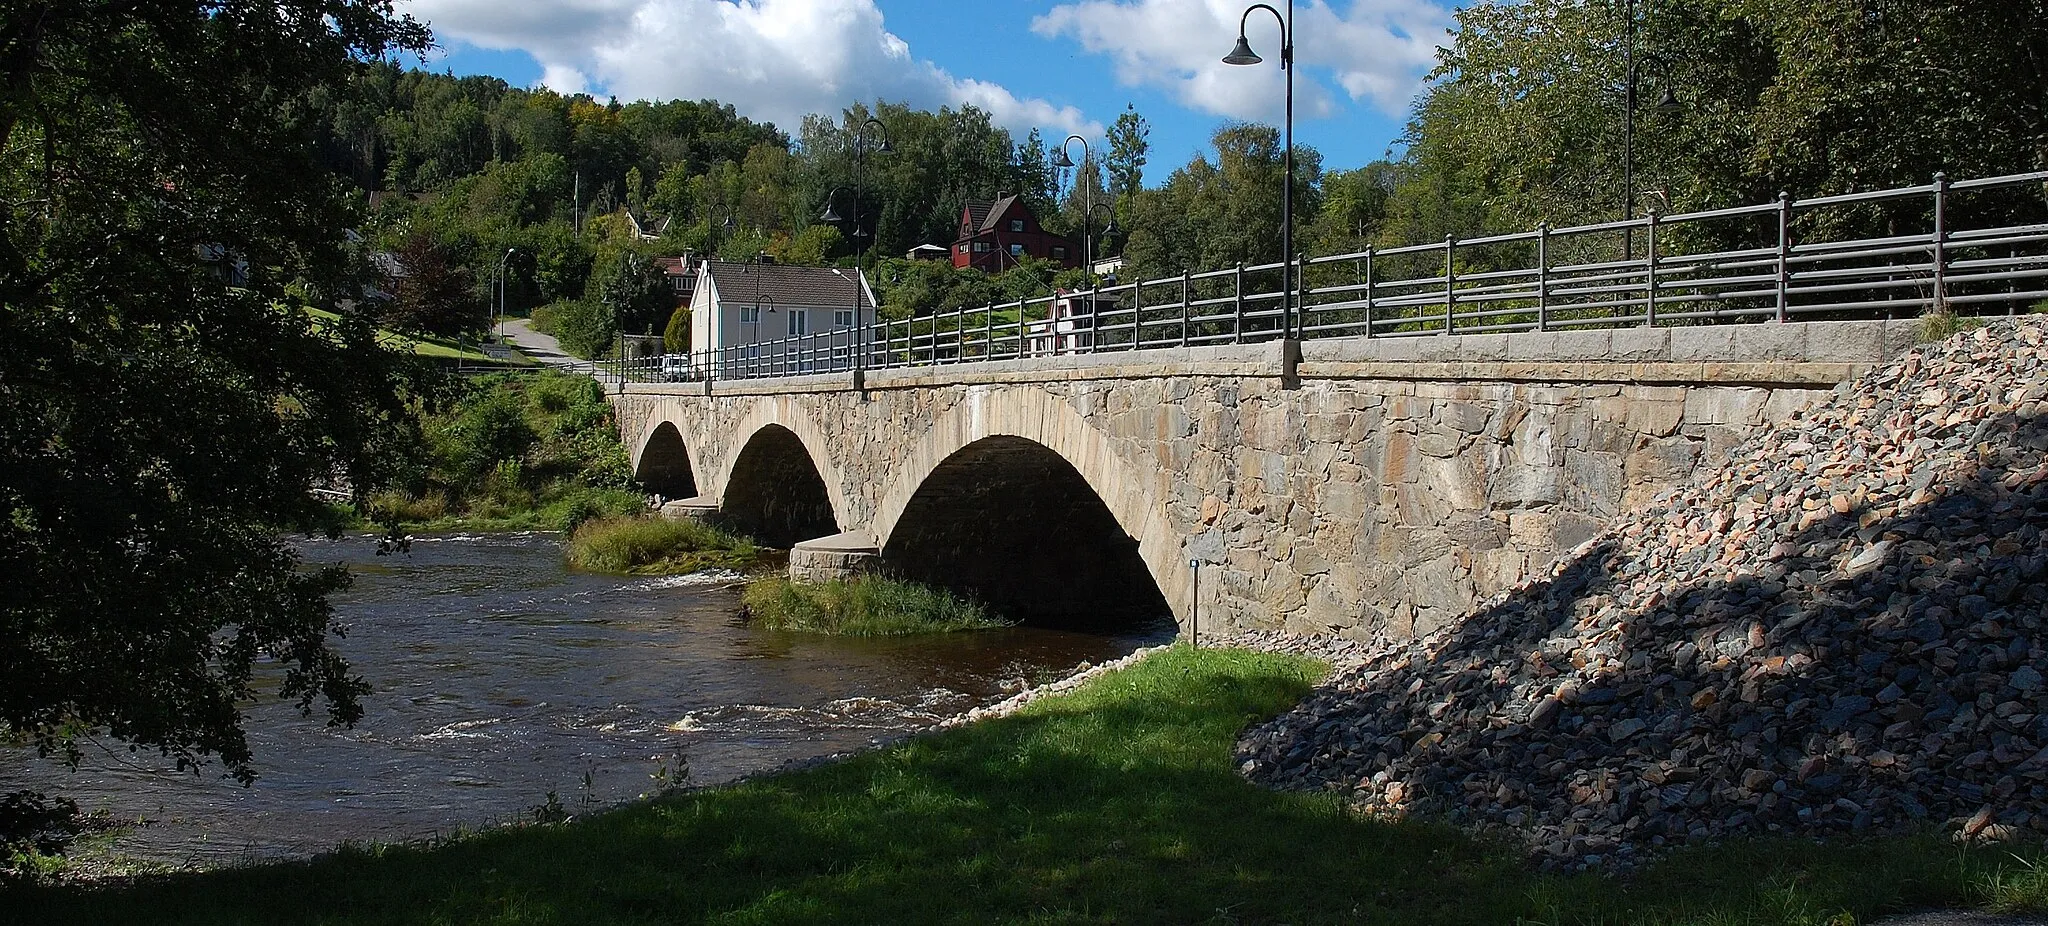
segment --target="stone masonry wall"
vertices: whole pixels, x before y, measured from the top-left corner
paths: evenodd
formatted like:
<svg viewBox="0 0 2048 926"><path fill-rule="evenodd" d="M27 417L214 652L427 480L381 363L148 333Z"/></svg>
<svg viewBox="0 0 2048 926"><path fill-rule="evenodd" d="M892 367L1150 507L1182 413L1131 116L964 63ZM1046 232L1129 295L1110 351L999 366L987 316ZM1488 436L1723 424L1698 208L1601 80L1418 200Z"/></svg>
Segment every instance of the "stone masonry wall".
<svg viewBox="0 0 2048 926"><path fill-rule="evenodd" d="M867 533L882 547L926 474L953 452L982 437L1006 433L1045 443L1075 466L1131 536L1165 597L1184 624L1193 610L1187 560L1202 561L1199 608L1203 625L1405 635L1431 629L1549 563L1618 515L1724 460L1746 428L1774 420L1911 344L1912 322L1869 322L1305 342L1297 358L1281 344L1111 354L869 373L860 392L846 374L743 383L636 386L614 400L634 454L657 424L670 420L683 435L701 492L719 498L738 452L758 429L778 423L802 439L827 484L840 530Z"/></svg>

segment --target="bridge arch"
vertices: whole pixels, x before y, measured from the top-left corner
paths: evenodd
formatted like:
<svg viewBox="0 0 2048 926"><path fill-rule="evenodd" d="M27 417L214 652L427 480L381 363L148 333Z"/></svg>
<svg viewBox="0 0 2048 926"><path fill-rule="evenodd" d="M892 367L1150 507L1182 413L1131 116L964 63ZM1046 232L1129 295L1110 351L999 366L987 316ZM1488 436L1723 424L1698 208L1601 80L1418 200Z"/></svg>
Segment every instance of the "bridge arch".
<svg viewBox="0 0 2048 926"><path fill-rule="evenodd" d="M1103 434L1064 401L1040 391L977 392L938 419L906 457L878 503L870 528L882 550L883 568L909 578L971 591L1008 613L1039 623L1073 626L1100 625L1085 613L1091 601L1109 618L1181 616L1188 603L1180 537L1169 526L1163 500L1151 482L1161 478L1161 469L1126 460Z"/></svg>
<svg viewBox="0 0 2048 926"><path fill-rule="evenodd" d="M688 446L676 424L667 420L658 420L640 440L633 477L644 488L667 499L689 498L699 495L698 482Z"/></svg>
<svg viewBox="0 0 2048 926"><path fill-rule="evenodd" d="M818 458L795 431L781 423L766 423L749 431L738 432L746 435L727 468L719 515L724 522L770 546L787 548L799 542L839 532L833 489L836 481L824 477Z"/></svg>

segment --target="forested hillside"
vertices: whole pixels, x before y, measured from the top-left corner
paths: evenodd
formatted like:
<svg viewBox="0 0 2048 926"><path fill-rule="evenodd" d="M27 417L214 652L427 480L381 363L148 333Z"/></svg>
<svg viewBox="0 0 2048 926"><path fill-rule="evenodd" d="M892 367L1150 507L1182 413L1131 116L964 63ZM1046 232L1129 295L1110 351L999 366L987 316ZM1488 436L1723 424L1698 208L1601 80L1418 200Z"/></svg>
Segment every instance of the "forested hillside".
<svg viewBox="0 0 2048 926"><path fill-rule="evenodd" d="M331 164L373 203L370 238L428 279L472 296L450 325L475 325L498 263L508 250L506 300L516 311L560 301L598 330L661 331L668 320L650 257L694 251L744 260L762 252L795 263L846 262L865 252L888 316L1025 297L1080 283L1081 273L1033 265L996 277L901 259L913 245L950 243L964 202L1018 192L1052 231L1079 236L1085 199L1113 204L1121 231L1096 250L1128 257L1127 279L1278 259L1282 152L1279 130L1259 124L1222 124L1205 152L1146 189L1147 123L1128 108L1077 169L1054 169L1055 146L1035 129L1019 140L975 107L929 111L854 101L837 116L809 116L794 136L710 100L624 103L511 87L498 78L442 76L384 64L365 67L352 93L314 100ZM1347 127L1322 121L1299 127L1296 214L1302 251L1326 254L1621 217L1632 191L1636 209L1679 211L1925 182L1938 169L1959 177L2048 168L2048 14L2042 2L1639 1L1633 191L1622 171L1626 22L1620 0L1533 0L1466 8L1412 114L1400 155L1351 170L1325 170L1314 137ZM1823 219L1875 228L1924 220L1925 202ZM872 117L886 127L890 150L870 131L857 184L854 131ZM818 219L828 202L847 220L829 226ZM629 212L651 236L634 235Z"/></svg>

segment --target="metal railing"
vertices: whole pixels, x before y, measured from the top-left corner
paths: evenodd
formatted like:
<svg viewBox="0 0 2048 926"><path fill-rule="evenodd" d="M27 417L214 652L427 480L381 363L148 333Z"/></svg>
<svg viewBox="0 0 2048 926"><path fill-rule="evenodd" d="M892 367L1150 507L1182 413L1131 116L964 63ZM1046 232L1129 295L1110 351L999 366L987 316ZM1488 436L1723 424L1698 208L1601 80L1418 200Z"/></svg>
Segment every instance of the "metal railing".
<svg viewBox="0 0 2048 926"><path fill-rule="evenodd" d="M981 307L961 306L918 317L691 353L686 363L656 359L613 363L625 381L754 379L1114 351L1257 342L1282 338L1290 327L1303 338L1404 336L1911 316L1939 308L1963 314L2017 310L2048 297L2048 171L1965 181L1946 180L1897 189L1795 200L1786 194L1766 204L1620 221L1357 252L1302 260L1291 326L1278 262L1191 273ZM1884 225L1881 235L1829 235L1831 227Z"/></svg>

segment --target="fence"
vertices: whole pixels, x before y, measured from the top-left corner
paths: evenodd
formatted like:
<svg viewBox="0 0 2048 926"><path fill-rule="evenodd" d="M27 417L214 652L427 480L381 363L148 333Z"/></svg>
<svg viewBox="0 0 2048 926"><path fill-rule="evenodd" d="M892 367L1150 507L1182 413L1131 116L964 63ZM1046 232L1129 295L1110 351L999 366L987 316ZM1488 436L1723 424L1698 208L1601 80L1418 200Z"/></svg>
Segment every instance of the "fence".
<svg viewBox="0 0 2048 926"><path fill-rule="evenodd" d="M1872 192L1777 201L1758 205L1499 235L1298 260L1295 299L1285 299L1279 262L1133 282L997 305L956 308L925 316L693 353L687 357L618 364L622 379L745 379L1166 347L1250 343L1285 337L1385 337L1610 327L1742 323L1915 315L1938 308L1970 315L1997 308L2011 313L2048 296L2048 171L1954 182L1938 174L1930 184Z"/></svg>

